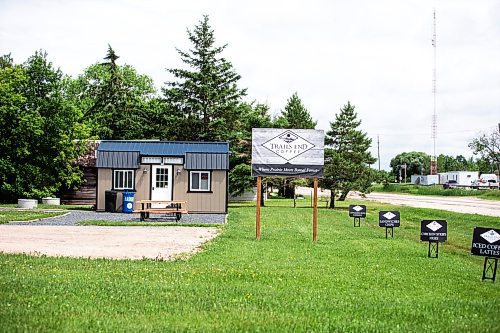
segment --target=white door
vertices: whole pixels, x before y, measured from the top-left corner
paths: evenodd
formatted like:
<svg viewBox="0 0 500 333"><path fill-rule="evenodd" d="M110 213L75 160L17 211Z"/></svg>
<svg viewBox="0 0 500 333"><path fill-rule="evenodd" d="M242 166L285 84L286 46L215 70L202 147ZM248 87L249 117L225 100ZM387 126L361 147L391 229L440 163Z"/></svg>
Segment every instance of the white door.
<svg viewBox="0 0 500 333"><path fill-rule="evenodd" d="M172 200L172 165L153 165L152 180L152 187L151 200ZM152 207L157 208L164 208L166 205L160 205L152 205Z"/></svg>

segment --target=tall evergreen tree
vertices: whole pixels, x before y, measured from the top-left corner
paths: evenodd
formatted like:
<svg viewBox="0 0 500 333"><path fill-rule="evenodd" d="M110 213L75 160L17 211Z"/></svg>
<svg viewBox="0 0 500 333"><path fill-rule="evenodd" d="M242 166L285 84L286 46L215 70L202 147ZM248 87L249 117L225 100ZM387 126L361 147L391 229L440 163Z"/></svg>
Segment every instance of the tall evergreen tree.
<svg viewBox="0 0 500 333"><path fill-rule="evenodd" d="M314 129L317 123L317 122L313 120L310 114L298 96L297 91L288 99L284 110L282 111L280 116L276 119L276 123L277 127L294 129Z"/></svg>
<svg viewBox="0 0 500 333"><path fill-rule="evenodd" d="M208 16L204 16L197 26L192 31L187 30L188 37L194 47L186 52L177 49L182 60L190 69L170 69L168 70L177 80L167 82L163 90L169 111L177 118L177 139L186 140L205 140L209 141L218 140L234 140L237 135L237 129L235 125L239 119L241 109L238 107L242 97L246 94L246 90L238 88L237 83L240 77L233 69L232 64L220 56L228 44L219 47L215 45L214 31L210 26Z"/></svg>
<svg viewBox="0 0 500 333"><path fill-rule="evenodd" d="M154 107L155 89L152 79L145 75L139 75L132 66L128 65L121 66L116 63L119 57L109 44L104 63L91 65L76 79L68 83L68 98L84 112L84 119L92 129L92 134L102 139L140 139L153 137L155 131L151 129L155 118Z"/></svg>
<svg viewBox="0 0 500 333"><path fill-rule="evenodd" d="M340 191L339 201L343 201L351 190L358 190L364 192L368 190L373 176L369 165L375 162L376 159L372 157L369 151L371 144L371 139L367 137L367 134L358 129L361 123L357 118L355 107L348 102L335 117L335 121L330 122L330 130L326 133L325 142L325 173L324 177L321 181L322 187L331 189L331 195L330 208L334 208L336 191Z"/></svg>

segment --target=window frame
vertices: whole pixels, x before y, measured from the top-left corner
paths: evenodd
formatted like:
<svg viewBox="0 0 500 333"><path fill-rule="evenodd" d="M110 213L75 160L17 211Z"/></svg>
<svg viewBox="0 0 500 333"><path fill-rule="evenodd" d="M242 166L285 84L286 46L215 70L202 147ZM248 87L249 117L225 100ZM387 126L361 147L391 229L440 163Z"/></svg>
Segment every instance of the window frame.
<svg viewBox="0 0 500 333"><path fill-rule="evenodd" d="M189 179L189 185L188 192L213 193L212 192L212 183L211 185L212 177L212 171L206 170L189 170L189 176L188 181ZM208 189L194 188L193 189L193 185L192 178L194 174L198 174L198 182L201 186L201 174L202 174L204 173L208 174Z"/></svg>
<svg viewBox="0 0 500 333"><path fill-rule="evenodd" d="M124 190L122 191L131 190L135 190L135 170L133 169L113 169L113 178L112 180L113 184L113 189L116 190ZM117 179L118 181L117 173L122 173L125 175L130 172L131 174L131 179L132 187L127 187L123 186L121 187L117 187ZM124 184L121 185L125 185L125 178L124 176L123 179Z"/></svg>

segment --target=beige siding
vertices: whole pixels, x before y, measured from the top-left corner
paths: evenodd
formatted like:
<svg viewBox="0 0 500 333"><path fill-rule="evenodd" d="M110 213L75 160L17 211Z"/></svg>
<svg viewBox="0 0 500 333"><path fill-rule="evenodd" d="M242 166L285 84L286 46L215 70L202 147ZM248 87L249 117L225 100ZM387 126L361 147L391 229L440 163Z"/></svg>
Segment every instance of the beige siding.
<svg viewBox="0 0 500 333"><path fill-rule="evenodd" d="M141 165L139 169L135 172L135 187L136 185L135 201L141 200L145 200L150 199L150 185L151 169L151 165ZM145 174L144 170L148 170Z"/></svg>
<svg viewBox="0 0 500 333"><path fill-rule="evenodd" d="M112 187L112 171L111 169L107 169L99 168L98 170L98 174L97 197L97 210L102 212L105 208L105 192L106 190L110 190Z"/></svg>
<svg viewBox="0 0 500 333"><path fill-rule="evenodd" d="M188 193L189 189L188 176L190 174L179 165L173 166L173 200L184 200L188 202L188 208L191 213L224 213L226 209L226 172L221 170L213 171L211 175L211 183L212 193ZM135 185L136 189L134 201L150 199L151 179L151 174L152 170L150 165L142 165L135 172ZM105 191L112 189L112 170L108 169L98 168L97 210L103 211L105 208ZM122 192L118 190L117 201L117 209L119 212L122 208ZM180 170L179 174L176 170Z"/></svg>
<svg viewBox="0 0 500 333"><path fill-rule="evenodd" d="M149 165L141 165L141 167L135 171L135 184L136 190L135 197L135 201L142 200L150 198L150 175L151 169ZM101 211L105 210L105 191L112 189L112 169L98 168L98 180L97 203L97 210ZM123 201L122 191L118 191L117 196L117 210L120 211L122 210L122 199ZM146 168L147 172L143 173Z"/></svg>
<svg viewBox="0 0 500 333"><path fill-rule="evenodd" d="M226 172L222 170L213 171L211 179L212 193L188 193L189 189L188 177L189 173L180 166L174 166L174 185L173 200L184 200L188 202L188 206L189 212L196 213L224 213L226 209ZM181 172L177 174L177 170L181 170Z"/></svg>

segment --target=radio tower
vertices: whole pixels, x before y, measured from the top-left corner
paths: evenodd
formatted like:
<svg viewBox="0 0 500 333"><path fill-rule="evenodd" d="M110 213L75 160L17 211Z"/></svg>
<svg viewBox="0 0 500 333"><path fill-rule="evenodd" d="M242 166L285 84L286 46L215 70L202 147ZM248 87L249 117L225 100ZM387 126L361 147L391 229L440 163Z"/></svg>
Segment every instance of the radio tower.
<svg viewBox="0 0 500 333"><path fill-rule="evenodd" d="M436 100L437 91L436 86L437 79L436 76L437 69L436 71L436 49L437 45L436 24L436 16L434 8L433 17L433 37L432 41L433 51L433 86L432 90L433 94L433 107L432 124L431 137L433 141L433 154L431 158L430 171L430 175L437 175L437 165L436 148L437 126Z"/></svg>

